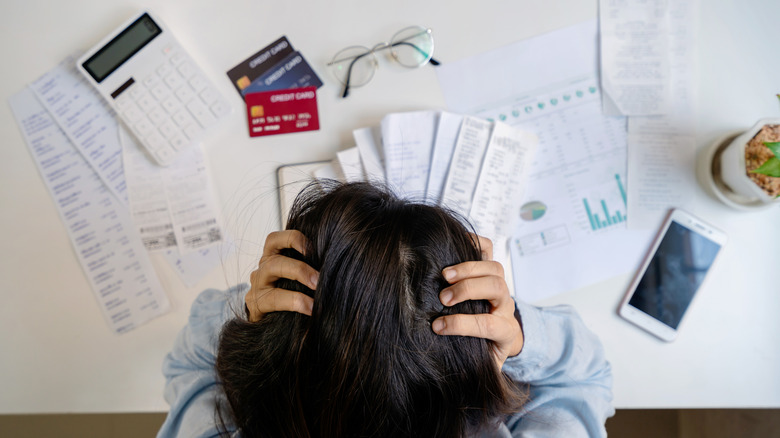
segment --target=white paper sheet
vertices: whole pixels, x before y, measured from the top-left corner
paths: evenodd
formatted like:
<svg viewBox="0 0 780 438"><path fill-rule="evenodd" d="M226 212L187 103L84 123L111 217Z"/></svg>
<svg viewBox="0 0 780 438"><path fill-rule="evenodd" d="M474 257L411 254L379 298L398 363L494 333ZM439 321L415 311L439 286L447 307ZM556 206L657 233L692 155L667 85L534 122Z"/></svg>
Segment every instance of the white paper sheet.
<svg viewBox="0 0 780 438"><path fill-rule="evenodd" d="M695 175L696 147L695 124L696 104L696 38L698 27L698 2L694 0L679 0L669 4L670 49L672 109L668 115L651 117L630 117L628 125L628 226L632 229L658 229L670 207L683 207L691 201L696 184Z"/></svg>
<svg viewBox="0 0 780 438"><path fill-rule="evenodd" d="M469 217L478 233L496 242L505 240L514 230L514 225L520 219L514 212L514 208L522 198L529 176L529 167L537 146L538 141L536 137L528 132L520 131L501 122L495 122L485 154L471 205Z"/></svg>
<svg viewBox="0 0 780 438"><path fill-rule="evenodd" d="M222 263L235 250L233 242L229 239L224 239L219 244L195 251L184 255L180 255L177 249L170 249L165 252L164 256L166 260L176 272L184 284L188 287L192 288L210 272Z"/></svg>
<svg viewBox="0 0 780 438"><path fill-rule="evenodd" d="M117 141L117 123L113 111L97 92L75 68L75 57L68 57L56 67L32 83L31 87L47 110L51 113L61 128L106 185L117 197L122 202L127 204L126 184L124 176L121 148Z"/></svg>
<svg viewBox="0 0 780 438"><path fill-rule="evenodd" d="M222 241L224 236L216 202L201 147L192 148L181 156L174 165L168 167L163 174L168 201L180 254L184 254L218 244Z"/></svg>
<svg viewBox="0 0 780 438"><path fill-rule="evenodd" d="M669 65L669 36L667 24L668 9L676 0L599 0L601 72L601 82L603 90L603 112L608 115L652 115L667 114L670 110L671 91Z"/></svg>
<svg viewBox="0 0 780 438"><path fill-rule="evenodd" d="M340 165L337 158L327 164L325 164L315 170L314 171L314 177L318 179L331 179L343 182L345 182L345 178L343 173L340 168Z"/></svg>
<svg viewBox="0 0 780 438"><path fill-rule="evenodd" d="M384 166L385 166L382 145L381 132L379 127L368 127L359 129L353 131L353 136L356 143L367 180L382 183L386 181Z"/></svg>
<svg viewBox="0 0 780 438"><path fill-rule="evenodd" d="M220 243L224 237L213 188L206 167L202 147L198 145L183 153L179 159L170 166L160 167L152 162L135 139L125 128L121 127L119 131L121 143L125 152L132 160L126 168L131 202L131 211L147 248L153 250L152 243L158 243L157 249L166 249L176 245L181 256ZM166 244L158 244L162 240Z"/></svg>
<svg viewBox="0 0 780 438"><path fill-rule="evenodd" d="M390 114L381 121L382 140L385 162L385 173L388 185L400 196L424 200L431 160L431 155L435 134L438 112L432 111L414 112Z"/></svg>
<svg viewBox="0 0 780 438"><path fill-rule="evenodd" d="M597 30L595 21L590 21L436 68L449 110L500 121L536 134L539 139L539 147L529 170L530 176L524 199L514 206L514 219L521 218L512 235L510 245L516 297L528 301L535 301L633 270L637 267L651 236L648 232L630 232L625 228L626 119L602 116L597 69ZM610 218L606 225L593 223L585 204L604 219L599 207L606 205Z"/></svg>
<svg viewBox="0 0 780 438"><path fill-rule="evenodd" d="M344 175L345 180L349 182L365 181L365 175L359 151L357 147L353 147L337 152L337 159Z"/></svg>
<svg viewBox="0 0 780 438"><path fill-rule="evenodd" d="M426 187L426 201L433 203L440 203L448 171L460 128L464 118L463 115L446 112L441 112L438 119L438 125L436 129L436 137L434 142L431 160L431 164Z"/></svg>
<svg viewBox="0 0 780 438"><path fill-rule="evenodd" d="M493 123L488 121L472 117L465 117L462 122L451 159L441 199L441 204L459 213L465 217L470 213L473 198L482 165L482 161L489 141Z"/></svg>
<svg viewBox="0 0 780 438"><path fill-rule="evenodd" d="M164 168L157 165L151 160L132 138L125 128L120 126L117 141L122 145L125 176L127 183L127 191L131 215L140 235L144 245L149 251L167 251L171 249L178 255L177 242L165 187Z"/></svg>
<svg viewBox="0 0 780 438"><path fill-rule="evenodd" d="M168 311L169 303L125 206L120 203L60 128L32 90L26 89L10 98L11 107L38 168L61 216L81 265L91 285L105 318L111 329L118 333L124 333L151 319Z"/></svg>

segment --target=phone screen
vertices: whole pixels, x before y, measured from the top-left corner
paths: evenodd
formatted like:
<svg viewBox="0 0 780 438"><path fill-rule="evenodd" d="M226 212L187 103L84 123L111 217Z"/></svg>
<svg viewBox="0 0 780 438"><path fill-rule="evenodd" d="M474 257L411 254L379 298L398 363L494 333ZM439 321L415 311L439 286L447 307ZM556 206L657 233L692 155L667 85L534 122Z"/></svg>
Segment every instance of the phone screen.
<svg viewBox="0 0 780 438"><path fill-rule="evenodd" d="M672 221L667 231L659 245L629 302L629 304L672 328L676 329L696 292L722 246L697 232Z"/></svg>

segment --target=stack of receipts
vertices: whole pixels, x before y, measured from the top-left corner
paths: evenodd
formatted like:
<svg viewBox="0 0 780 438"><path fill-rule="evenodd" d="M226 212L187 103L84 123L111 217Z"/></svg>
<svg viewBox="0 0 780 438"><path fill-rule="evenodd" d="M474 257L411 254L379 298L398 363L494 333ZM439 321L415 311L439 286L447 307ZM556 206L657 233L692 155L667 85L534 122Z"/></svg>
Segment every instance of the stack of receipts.
<svg viewBox="0 0 780 438"><path fill-rule="evenodd" d="M521 197L527 181L528 169L538 142L533 134L512 127L503 123L439 111L421 111L389 114L382 121L379 127L362 128L352 132L357 146L339 152L334 160L311 169L312 176L347 181L370 181L385 184L400 197L446 207L469 219L479 234L495 240L506 238L512 228L510 209ZM295 195L281 187L283 195Z"/></svg>
<svg viewBox="0 0 780 438"><path fill-rule="evenodd" d="M152 163L118 121L107 104L76 70L72 56L9 99L11 108L70 237L74 249L109 325L117 333L126 332L151 319L167 312L171 307L153 267L147 251L160 251L186 284L191 286L219 262L220 254L211 247L224 239L216 213L215 204L200 148L192 148L192 152L169 168L160 168Z"/></svg>

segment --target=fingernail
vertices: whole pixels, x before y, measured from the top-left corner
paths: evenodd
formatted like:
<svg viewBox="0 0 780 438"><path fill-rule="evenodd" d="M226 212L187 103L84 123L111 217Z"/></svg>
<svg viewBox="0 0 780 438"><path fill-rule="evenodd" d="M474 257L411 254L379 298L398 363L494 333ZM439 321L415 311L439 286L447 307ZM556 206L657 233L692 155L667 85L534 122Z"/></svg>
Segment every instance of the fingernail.
<svg viewBox="0 0 780 438"><path fill-rule="evenodd" d="M453 297L453 292L449 291L443 291L440 297L441 302L445 305L449 305Z"/></svg>
<svg viewBox="0 0 780 438"><path fill-rule="evenodd" d="M432 328L434 332L438 333L442 331L445 328L446 324L443 319L436 319L432 324Z"/></svg>
<svg viewBox="0 0 780 438"><path fill-rule="evenodd" d="M443 273L444 276L446 280L452 280L456 275L456 271L453 269L445 269Z"/></svg>
<svg viewBox="0 0 780 438"><path fill-rule="evenodd" d="M312 274L310 278L310 281L312 285L316 288L318 283L318 274Z"/></svg>

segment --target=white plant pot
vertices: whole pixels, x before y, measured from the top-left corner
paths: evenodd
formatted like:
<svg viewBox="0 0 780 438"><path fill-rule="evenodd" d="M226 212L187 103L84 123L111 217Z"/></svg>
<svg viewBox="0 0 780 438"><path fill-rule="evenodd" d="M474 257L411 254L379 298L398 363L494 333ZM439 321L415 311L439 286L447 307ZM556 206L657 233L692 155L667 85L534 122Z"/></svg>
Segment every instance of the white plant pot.
<svg viewBox="0 0 780 438"><path fill-rule="evenodd" d="M780 202L777 198L772 197L765 192L748 177L746 169L745 149L748 142L760 131L762 127L768 124L780 124L780 118L767 118L760 120L752 127L734 139L723 151L720 157L720 169L722 181L732 190L748 199L752 199L763 204L768 204Z"/></svg>

